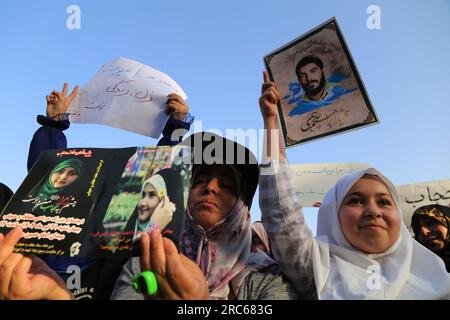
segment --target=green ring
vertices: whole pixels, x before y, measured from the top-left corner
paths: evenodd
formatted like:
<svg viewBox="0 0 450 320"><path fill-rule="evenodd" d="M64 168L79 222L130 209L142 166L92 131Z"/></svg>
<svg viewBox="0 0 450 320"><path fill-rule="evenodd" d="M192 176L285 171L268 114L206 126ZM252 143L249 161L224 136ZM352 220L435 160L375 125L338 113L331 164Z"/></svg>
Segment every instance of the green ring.
<svg viewBox="0 0 450 320"><path fill-rule="evenodd" d="M140 274L134 276L132 285L135 291L146 294L150 296L155 295L158 290L157 280L156 277L152 271L145 271Z"/></svg>

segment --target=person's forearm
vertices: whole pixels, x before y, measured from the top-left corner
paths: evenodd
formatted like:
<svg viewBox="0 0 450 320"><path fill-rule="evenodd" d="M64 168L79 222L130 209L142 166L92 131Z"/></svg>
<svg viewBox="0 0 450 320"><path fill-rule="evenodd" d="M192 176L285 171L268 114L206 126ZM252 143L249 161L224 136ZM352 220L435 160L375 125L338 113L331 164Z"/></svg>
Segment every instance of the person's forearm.
<svg viewBox="0 0 450 320"><path fill-rule="evenodd" d="M262 214L262 220L265 228L270 238L271 248L275 258L285 274L292 283L303 298L310 298L315 295L315 288L312 267L312 254L314 237L311 231L306 224L302 212L302 208L296 199L291 179L291 174L287 160L281 160L273 174L261 175L259 184L260 196L260 207ZM274 161L270 165L275 166Z"/></svg>
<svg viewBox="0 0 450 320"><path fill-rule="evenodd" d="M188 132L193 121L193 117L189 115L185 121L176 120L171 116L167 122L162 132L163 137L159 141L157 145L160 146L174 146L180 143L184 135Z"/></svg>
<svg viewBox="0 0 450 320"><path fill-rule="evenodd" d="M27 165L28 170L30 170L42 152L47 150L56 149L62 149L67 147L67 141L63 131L70 126L70 122L66 120L60 122L49 119L43 116L38 116L38 123L42 125L35 133L30 144Z"/></svg>
<svg viewBox="0 0 450 320"><path fill-rule="evenodd" d="M287 159L284 145L281 132L278 125L278 121L276 117L271 117L269 118L264 118L264 132L263 153L262 162L267 163L273 160Z"/></svg>

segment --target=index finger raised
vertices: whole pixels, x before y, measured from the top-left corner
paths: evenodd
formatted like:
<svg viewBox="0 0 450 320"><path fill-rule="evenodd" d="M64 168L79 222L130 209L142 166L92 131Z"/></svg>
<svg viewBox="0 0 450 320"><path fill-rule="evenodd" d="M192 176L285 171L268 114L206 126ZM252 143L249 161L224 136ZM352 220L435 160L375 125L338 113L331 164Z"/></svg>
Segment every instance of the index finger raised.
<svg viewBox="0 0 450 320"><path fill-rule="evenodd" d="M263 72L263 78L265 83L268 82L270 82L270 79L267 71L265 69Z"/></svg>

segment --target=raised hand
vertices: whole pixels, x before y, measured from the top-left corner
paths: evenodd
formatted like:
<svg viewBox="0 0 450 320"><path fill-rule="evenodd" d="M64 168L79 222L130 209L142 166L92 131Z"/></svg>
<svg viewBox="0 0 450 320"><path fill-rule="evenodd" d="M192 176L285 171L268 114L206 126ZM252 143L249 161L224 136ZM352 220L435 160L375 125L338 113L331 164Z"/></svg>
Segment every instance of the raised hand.
<svg viewBox="0 0 450 320"><path fill-rule="evenodd" d="M186 115L189 111L189 106L187 105L182 97L175 93L173 93L168 95L168 99L166 103L166 107L165 111L167 115L171 114L174 119L180 121L184 119Z"/></svg>
<svg viewBox="0 0 450 320"><path fill-rule="evenodd" d="M265 131L262 159L265 163L275 159L285 159L286 157L284 145L277 117L277 103L281 100L277 89L275 83L270 81L267 71L263 71L263 82L261 91L261 95L259 99L260 110L262 115Z"/></svg>
<svg viewBox="0 0 450 320"><path fill-rule="evenodd" d="M47 117L56 120L60 121L64 119L64 115L73 100L78 92L78 86L75 86L73 90L69 96L67 96L68 92L68 84L64 83L62 92L57 92L59 91L54 90L50 95L46 96L47 107L46 110Z"/></svg>
<svg viewBox="0 0 450 320"><path fill-rule="evenodd" d="M264 81L262 85L261 94L259 101L261 113L265 121L271 118L275 119L277 116L277 104L280 99L275 83L271 82L268 75L267 71L263 71L263 77Z"/></svg>

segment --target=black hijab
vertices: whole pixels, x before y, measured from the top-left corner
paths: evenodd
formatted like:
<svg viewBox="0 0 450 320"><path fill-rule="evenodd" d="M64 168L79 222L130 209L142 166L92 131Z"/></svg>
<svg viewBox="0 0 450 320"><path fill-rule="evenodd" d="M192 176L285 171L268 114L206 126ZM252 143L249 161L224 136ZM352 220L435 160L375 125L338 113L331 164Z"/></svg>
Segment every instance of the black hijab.
<svg viewBox="0 0 450 320"><path fill-rule="evenodd" d="M13 193L10 188L5 185L1 183L0 184L0 213L1 213L6 205L13 195Z"/></svg>

